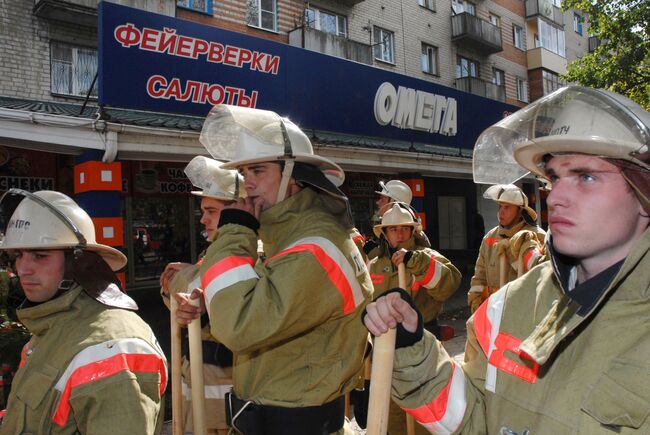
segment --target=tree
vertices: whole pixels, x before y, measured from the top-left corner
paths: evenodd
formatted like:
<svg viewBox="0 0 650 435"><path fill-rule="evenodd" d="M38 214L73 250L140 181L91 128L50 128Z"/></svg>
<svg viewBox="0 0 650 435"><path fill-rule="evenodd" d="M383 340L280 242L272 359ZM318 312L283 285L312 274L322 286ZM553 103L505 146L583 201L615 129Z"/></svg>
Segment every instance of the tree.
<svg viewBox="0 0 650 435"><path fill-rule="evenodd" d="M567 69L566 80L587 86L607 89L625 95L635 101L647 110L650 110L650 2L646 0L563 0L563 9L578 9L587 14L590 34L598 38L600 44L596 50L570 63Z"/></svg>

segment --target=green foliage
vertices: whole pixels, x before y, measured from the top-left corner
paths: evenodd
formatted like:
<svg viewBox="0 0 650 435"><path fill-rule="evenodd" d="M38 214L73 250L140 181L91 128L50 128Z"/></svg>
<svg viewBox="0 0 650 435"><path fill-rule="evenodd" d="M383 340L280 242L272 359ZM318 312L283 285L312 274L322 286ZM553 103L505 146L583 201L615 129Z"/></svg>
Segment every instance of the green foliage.
<svg viewBox="0 0 650 435"><path fill-rule="evenodd" d="M628 96L647 110L650 110L650 1L643 0L563 0L562 5L564 9L578 9L586 13L589 26L589 33L597 37L600 43L597 49L570 63L567 70L566 80L587 86L607 89Z"/></svg>

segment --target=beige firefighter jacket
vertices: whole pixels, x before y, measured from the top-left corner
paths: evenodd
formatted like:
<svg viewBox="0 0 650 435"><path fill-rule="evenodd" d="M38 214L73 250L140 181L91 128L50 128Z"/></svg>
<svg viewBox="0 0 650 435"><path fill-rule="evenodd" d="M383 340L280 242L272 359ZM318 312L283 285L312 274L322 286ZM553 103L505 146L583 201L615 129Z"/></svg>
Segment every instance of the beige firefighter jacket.
<svg viewBox="0 0 650 435"><path fill-rule="evenodd" d="M167 371L165 358L151 330L137 314L126 310L108 307L89 297L80 286L76 286L59 297L35 306L18 310L19 319L33 335L23 351L21 366L15 375L5 416L0 429L1 435L32 434L91 434L96 435L159 434L162 428L163 414L162 397L166 384Z"/></svg>
<svg viewBox="0 0 650 435"><path fill-rule="evenodd" d="M260 404L288 407L317 406L333 400L352 389L363 367L363 357L367 341L367 331L360 320L361 313L372 296L372 286L366 266L347 229L343 228L326 208L322 197L311 189L305 189L263 212L260 219L259 237L264 242L265 262L257 262L257 238L255 232L244 225L224 224L208 250L201 267L201 281L213 335L234 352L233 379L235 393L241 398Z"/></svg>
<svg viewBox="0 0 650 435"><path fill-rule="evenodd" d="M499 244L507 244L508 264L508 270L507 283L517 278L519 266L523 268L522 274L541 262L545 260L542 251L546 235L544 230L536 226L530 225L523 220L509 229L498 226L489 231L483 238L475 266L474 275L471 279L471 285L468 295L468 302L473 312L491 294L500 288L500 267ZM524 231L533 233L537 236L535 242L525 241L514 244L510 243L513 239L520 237Z"/></svg>
<svg viewBox="0 0 650 435"><path fill-rule="evenodd" d="M647 319L650 308L650 229L646 231L591 307L583 312L577 312L577 304L569 299L560 284L575 272L555 258L540 265L491 296L468 321L468 339L464 362L458 365L430 335L411 347L397 350L393 382L393 397L410 410L434 433L493 434L650 434L650 324ZM560 275L562 269L571 271Z"/></svg>
<svg viewBox="0 0 650 435"><path fill-rule="evenodd" d="M444 301L450 297L457 289L461 280L461 275L457 268L446 258L433 249L416 246L415 240L412 236L401 248L412 251L412 255L405 267L407 274L407 290L413 298L415 304L421 312L426 323L436 319L442 310ZM391 289L399 286L397 266L392 263L390 254L387 249L381 249L382 254L370 261L369 266L371 277L375 291L375 297Z"/></svg>

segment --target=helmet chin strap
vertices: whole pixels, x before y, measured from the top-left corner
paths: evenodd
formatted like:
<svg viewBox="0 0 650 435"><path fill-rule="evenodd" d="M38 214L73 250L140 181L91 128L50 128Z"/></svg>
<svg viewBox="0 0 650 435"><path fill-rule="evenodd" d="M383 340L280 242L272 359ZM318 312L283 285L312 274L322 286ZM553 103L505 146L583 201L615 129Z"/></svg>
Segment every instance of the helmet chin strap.
<svg viewBox="0 0 650 435"><path fill-rule="evenodd" d="M284 161L285 162L279 189L275 204L277 204L285 199L286 199L289 182L291 178L293 172L294 164L294 159L289 159Z"/></svg>

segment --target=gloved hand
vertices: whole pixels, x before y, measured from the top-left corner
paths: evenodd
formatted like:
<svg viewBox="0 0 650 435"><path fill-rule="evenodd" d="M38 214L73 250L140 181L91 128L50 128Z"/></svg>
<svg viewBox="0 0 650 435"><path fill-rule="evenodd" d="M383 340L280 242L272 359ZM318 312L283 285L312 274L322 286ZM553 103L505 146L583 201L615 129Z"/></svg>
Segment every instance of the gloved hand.
<svg viewBox="0 0 650 435"><path fill-rule="evenodd" d="M514 258L518 258L522 253L526 252L531 249L535 248L539 249L541 248L541 244L537 238L536 234L532 231L528 230L521 230L513 235L510 239L510 255Z"/></svg>
<svg viewBox="0 0 650 435"><path fill-rule="evenodd" d="M362 248L365 254L367 255L374 249L378 247L378 243L374 239L370 239L365 242L365 243Z"/></svg>

